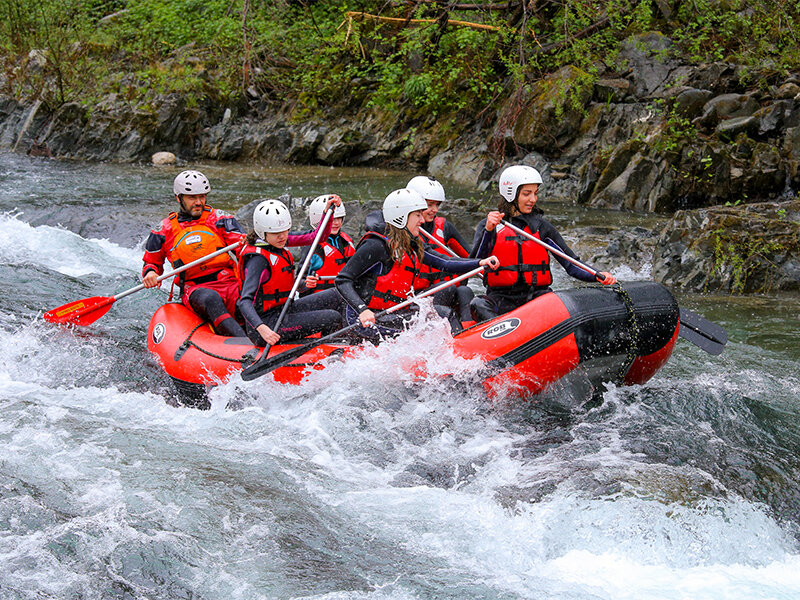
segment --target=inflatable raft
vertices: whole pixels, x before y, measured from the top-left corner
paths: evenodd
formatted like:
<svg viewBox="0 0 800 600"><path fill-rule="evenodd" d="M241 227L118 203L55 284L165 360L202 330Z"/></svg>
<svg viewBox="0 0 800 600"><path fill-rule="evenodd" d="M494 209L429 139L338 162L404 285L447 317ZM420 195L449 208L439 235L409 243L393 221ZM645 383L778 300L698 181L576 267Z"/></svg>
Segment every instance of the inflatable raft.
<svg viewBox="0 0 800 600"><path fill-rule="evenodd" d="M594 385L610 382L623 385L640 384L650 379L670 358L679 333L680 313L677 303L667 288L655 282L636 282L623 285L586 287L546 294L507 314L473 326L455 335L450 343L455 354L467 358L479 357L485 364L483 384L490 394L531 396L541 392L555 382L578 370ZM247 338L228 338L216 335L210 326L181 304L169 303L159 308L151 319L148 334L148 347L174 382L183 402L191 404L204 403L206 387L226 382L243 369L242 358L253 346ZM312 368L325 368L319 362L332 355L350 356L358 352L360 347L343 344L320 344L272 372L275 381L298 385ZM268 356L272 357L299 344L272 346Z"/></svg>

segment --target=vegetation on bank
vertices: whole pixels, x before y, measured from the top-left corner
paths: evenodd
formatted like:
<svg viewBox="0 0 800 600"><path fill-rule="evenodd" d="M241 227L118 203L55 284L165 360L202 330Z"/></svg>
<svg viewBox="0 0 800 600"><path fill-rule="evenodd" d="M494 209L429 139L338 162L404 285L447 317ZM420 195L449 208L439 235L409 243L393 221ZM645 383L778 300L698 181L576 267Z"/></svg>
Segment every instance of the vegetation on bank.
<svg viewBox="0 0 800 600"><path fill-rule="evenodd" d="M372 105L419 120L457 114L469 120L492 114L496 103L567 64L580 68L590 82L611 67L622 42L633 34L656 30L670 37L684 62L728 61L753 66L754 86L764 74L780 74L800 67L800 0L455 0L25 0L0 0L0 85L3 93L25 101L40 99L52 108L73 100L90 107L109 94L145 109L159 93L182 92L190 105L285 106L297 120L315 112L352 111Z"/></svg>

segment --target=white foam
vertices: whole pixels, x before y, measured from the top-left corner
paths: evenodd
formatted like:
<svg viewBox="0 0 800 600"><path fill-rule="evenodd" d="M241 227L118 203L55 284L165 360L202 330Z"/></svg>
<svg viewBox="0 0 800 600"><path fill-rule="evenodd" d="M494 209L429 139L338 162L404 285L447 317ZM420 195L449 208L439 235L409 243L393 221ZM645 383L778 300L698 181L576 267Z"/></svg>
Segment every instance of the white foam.
<svg viewBox="0 0 800 600"><path fill-rule="evenodd" d="M20 219L21 213L2 213L0 217L0 260L7 263L20 265L29 264L47 268L68 276L77 277L93 274L120 274L138 270L141 265L141 252L122 247L105 239L85 239L76 234L65 229L43 225L34 227Z"/></svg>

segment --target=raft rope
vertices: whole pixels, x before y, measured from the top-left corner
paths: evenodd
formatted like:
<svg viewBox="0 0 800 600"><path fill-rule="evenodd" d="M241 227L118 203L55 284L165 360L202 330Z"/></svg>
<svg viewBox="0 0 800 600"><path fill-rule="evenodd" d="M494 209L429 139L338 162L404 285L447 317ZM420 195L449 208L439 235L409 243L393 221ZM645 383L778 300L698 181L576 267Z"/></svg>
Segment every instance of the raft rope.
<svg viewBox="0 0 800 600"><path fill-rule="evenodd" d="M187 350L191 347L193 347L199 351L211 357L226 361L244 364L246 361L245 355L239 358L233 358L216 354L205 349L193 342L191 338L196 331L204 325L209 324L207 321L203 321L190 331L187 337L181 345L176 351L174 357L176 361L180 360Z"/></svg>
<svg viewBox="0 0 800 600"><path fill-rule="evenodd" d="M626 290L618 283L612 286L614 289L622 298L629 315L629 322L631 334L631 342L629 345L626 356L619 373L615 379L615 384L620 385L624 382L625 377L630 368L637 357L637 351L639 347L640 333L640 328L632 299Z"/></svg>

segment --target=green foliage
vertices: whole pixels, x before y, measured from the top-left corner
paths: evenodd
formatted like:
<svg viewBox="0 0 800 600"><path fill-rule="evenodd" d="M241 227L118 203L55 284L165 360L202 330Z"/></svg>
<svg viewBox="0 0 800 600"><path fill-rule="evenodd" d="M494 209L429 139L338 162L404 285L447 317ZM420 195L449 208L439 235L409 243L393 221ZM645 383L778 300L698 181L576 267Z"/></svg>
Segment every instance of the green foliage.
<svg viewBox="0 0 800 600"><path fill-rule="evenodd" d="M733 234L722 228L713 231L714 257L715 271L730 278L731 292L736 293L743 293L747 291L747 281L757 270L765 268L765 265L772 265L771 257L786 250L785 246L779 241L739 233Z"/></svg>
<svg viewBox="0 0 800 600"><path fill-rule="evenodd" d="M568 2L528 3L524 15L516 2L500 8L488 0L474 0L488 8L476 11L460 11L445 3L388 3L377 0L0 0L0 66L5 72L5 91L17 96L40 97L55 105L74 99L89 104L111 91L134 103L147 102L156 93L182 93L190 103L228 103L255 94L264 100L292 106L295 119L334 108L353 112L364 106L378 107L409 120L487 114L507 98L567 65L577 68L584 76L567 93L573 108L582 109L583 95L607 67L613 68L622 43L632 35L658 30L676 42L671 51L690 61L725 60L779 72L800 67L800 2L793 0L695 0L670 4L651 0L572 0ZM677 149L691 128L677 115L669 114L662 142L667 150ZM421 23L346 17L349 10L390 18L429 20ZM39 70L29 68L31 50L46 60ZM486 30L453 23L456 19L495 28ZM675 11L665 18L664 5ZM443 10L451 22L443 25Z"/></svg>
<svg viewBox="0 0 800 600"><path fill-rule="evenodd" d="M663 129L653 145L655 150L660 153L664 152L673 153L679 153L684 144L695 138L696 134L696 129L689 119L683 116L673 109L666 110L666 116ZM656 104L659 110L665 111L663 101ZM708 165L704 161L704 167ZM701 158L701 163L705 160Z"/></svg>

